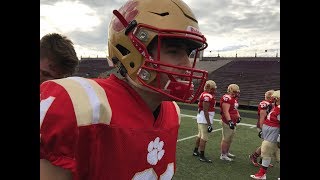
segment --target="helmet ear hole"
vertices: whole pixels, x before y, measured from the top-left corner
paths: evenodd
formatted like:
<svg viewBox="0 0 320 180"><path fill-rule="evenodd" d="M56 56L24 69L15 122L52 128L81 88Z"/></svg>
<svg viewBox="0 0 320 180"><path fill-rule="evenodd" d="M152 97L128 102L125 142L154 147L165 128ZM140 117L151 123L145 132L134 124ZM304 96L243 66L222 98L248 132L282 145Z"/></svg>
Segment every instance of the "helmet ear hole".
<svg viewBox="0 0 320 180"><path fill-rule="evenodd" d="M119 44L117 44L116 47L122 55L123 56L128 55L130 52L128 49L123 46Z"/></svg>
<svg viewBox="0 0 320 180"><path fill-rule="evenodd" d="M134 68L135 65L134 62L130 62L130 67L133 68Z"/></svg>

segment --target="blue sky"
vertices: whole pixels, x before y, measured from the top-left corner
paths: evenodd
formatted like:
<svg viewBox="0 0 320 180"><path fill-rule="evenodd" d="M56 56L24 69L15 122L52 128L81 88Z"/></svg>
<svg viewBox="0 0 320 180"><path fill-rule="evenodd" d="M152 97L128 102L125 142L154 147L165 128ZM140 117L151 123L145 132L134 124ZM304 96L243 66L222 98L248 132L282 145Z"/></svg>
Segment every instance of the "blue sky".
<svg viewBox="0 0 320 180"><path fill-rule="evenodd" d="M258 56L263 56L274 57L277 53L280 57L280 0L184 0L193 11L199 23L200 31L207 37L208 47L204 52L204 56L215 56L219 53L220 56L228 57L233 56L237 53L238 57L243 56L254 56L256 52ZM74 42L76 51L79 57L107 57L107 37L108 25L114 9L119 9L126 0L40 0L40 38L45 34L54 32L63 34L67 36Z"/></svg>

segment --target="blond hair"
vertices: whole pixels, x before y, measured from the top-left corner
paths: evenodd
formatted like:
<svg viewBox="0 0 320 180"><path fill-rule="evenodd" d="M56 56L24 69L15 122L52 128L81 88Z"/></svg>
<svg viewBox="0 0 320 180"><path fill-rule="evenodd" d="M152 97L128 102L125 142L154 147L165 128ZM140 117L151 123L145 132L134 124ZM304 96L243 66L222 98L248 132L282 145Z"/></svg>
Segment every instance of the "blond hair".
<svg viewBox="0 0 320 180"><path fill-rule="evenodd" d="M280 90L276 90L278 91L274 91L272 95L273 98L277 100L280 99Z"/></svg>

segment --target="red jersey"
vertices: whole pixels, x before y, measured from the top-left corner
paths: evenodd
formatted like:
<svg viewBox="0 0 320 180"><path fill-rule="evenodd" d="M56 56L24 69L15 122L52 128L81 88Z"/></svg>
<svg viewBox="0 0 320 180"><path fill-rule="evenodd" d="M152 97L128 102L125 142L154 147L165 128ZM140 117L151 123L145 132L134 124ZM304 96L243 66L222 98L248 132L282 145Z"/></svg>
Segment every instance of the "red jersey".
<svg viewBox="0 0 320 180"><path fill-rule="evenodd" d="M228 94L224 94L220 99L220 110L221 118L224 123L228 124L227 120L223 112L223 108L222 107L223 103L227 103L230 104L229 112L231 120L236 124L238 117L239 119L238 113L238 109L239 103L238 105L237 99Z"/></svg>
<svg viewBox="0 0 320 180"><path fill-rule="evenodd" d="M265 118L264 124L268 125L269 126L276 127L280 127L280 105L273 107L269 114L268 113L266 120Z"/></svg>
<svg viewBox="0 0 320 180"><path fill-rule="evenodd" d="M158 117L156 120L149 108L137 93L125 82L112 75L107 79L88 79L77 77L73 77L45 82L40 86L40 158L49 160L53 164L72 171L74 180L108 180L118 179L123 180L134 179L171 179L176 169L176 146L180 121L180 110L176 103L170 101L162 102Z"/></svg>
<svg viewBox="0 0 320 180"><path fill-rule="evenodd" d="M211 94L207 92L202 92L202 94L200 96L198 104L198 107L199 113L202 109L203 111L203 102L209 102L209 108L208 112L214 112L215 110L215 106L216 102L214 94Z"/></svg>
<svg viewBox="0 0 320 180"><path fill-rule="evenodd" d="M271 111L272 107L272 103L268 102L270 101L264 100L260 102L258 106L258 115L257 128L261 128L260 129L263 127L260 127L260 121L259 123L260 119L260 111L262 110L266 110L266 114L267 114Z"/></svg>

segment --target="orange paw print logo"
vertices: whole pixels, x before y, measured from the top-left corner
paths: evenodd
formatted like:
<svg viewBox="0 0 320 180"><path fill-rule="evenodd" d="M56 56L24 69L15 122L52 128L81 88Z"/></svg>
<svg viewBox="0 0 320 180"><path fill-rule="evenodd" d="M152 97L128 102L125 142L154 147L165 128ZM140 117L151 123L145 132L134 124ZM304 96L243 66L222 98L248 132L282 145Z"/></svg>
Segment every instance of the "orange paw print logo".
<svg viewBox="0 0 320 180"><path fill-rule="evenodd" d="M123 16L126 20L128 22L132 21L138 13L138 9L137 11L136 7L138 4L138 2L134 1L129 1L125 4L118 10L120 14L124 15ZM115 18L112 25L113 29L118 32L124 29L124 27L117 17L114 16L113 18Z"/></svg>

